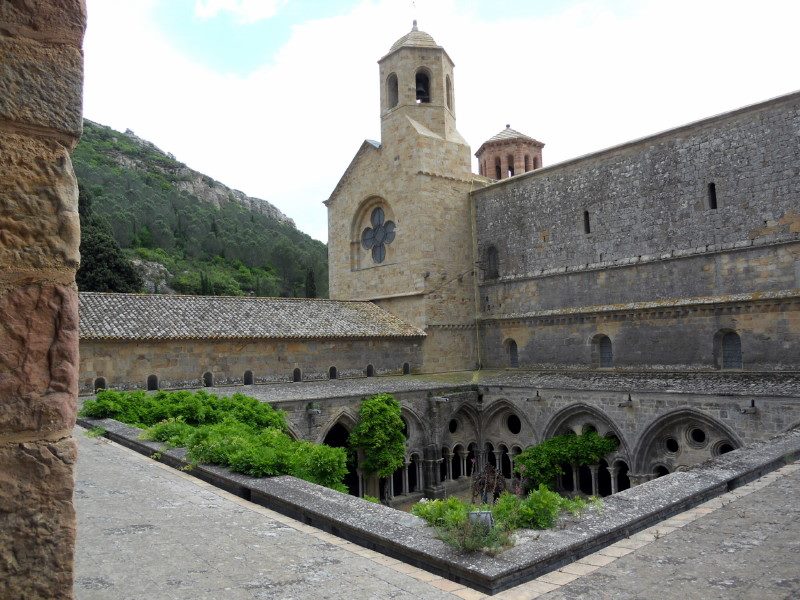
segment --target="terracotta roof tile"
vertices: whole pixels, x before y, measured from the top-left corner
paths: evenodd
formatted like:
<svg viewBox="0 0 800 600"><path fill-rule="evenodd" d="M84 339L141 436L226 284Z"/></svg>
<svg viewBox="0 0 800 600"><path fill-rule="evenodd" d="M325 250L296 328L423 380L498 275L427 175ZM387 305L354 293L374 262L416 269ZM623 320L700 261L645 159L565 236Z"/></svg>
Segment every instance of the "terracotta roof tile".
<svg viewBox="0 0 800 600"><path fill-rule="evenodd" d="M234 339L283 338L306 339L335 338L399 338L422 337L426 334L370 302L355 302L314 299L245 297L220 297L80 292L80 339L154 340L167 339Z"/></svg>

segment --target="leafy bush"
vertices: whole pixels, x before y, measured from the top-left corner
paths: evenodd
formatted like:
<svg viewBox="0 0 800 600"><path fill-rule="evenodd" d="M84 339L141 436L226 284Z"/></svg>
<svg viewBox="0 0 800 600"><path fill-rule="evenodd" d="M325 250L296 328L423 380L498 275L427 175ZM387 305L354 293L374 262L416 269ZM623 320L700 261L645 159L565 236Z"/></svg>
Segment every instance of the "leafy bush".
<svg viewBox="0 0 800 600"><path fill-rule="evenodd" d="M362 466L367 471L386 478L391 477L396 470L403 466L406 448L406 440L403 430L400 405L391 394L378 394L362 401L359 411L359 419L349 438L350 447L363 449L365 457Z"/></svg>
<svg viewBox="0 0 800 600"><path fill-rule="evenodd" d="M284 414L267 404L241 394L225 397L214 396L202 391L194 392L186 391L147 393L106 390L98 393L96 399L85 401L81 416L96 418L112 418L144 429L143 438L164 442L171 446L186 447L189 460L229 467L233 471L256 477L290 475L341 491L347 491L342 481L347 472L347 455L344 449L294 440L289 436Z"/></svg>
<svg viewBox="0 0 800 600"><path fill-rule="evenodd" d="M174 418L169 418L149 428L142 437L145 439L162 442L166 443L169 447L185 447L195 428L185 423L181 417Z"/></svg>
<svg viewBox="0 0 800 600"><path fill-rule="evenodd" d="M468 520L458 527L442 528L438 529L438 538L460 552L467 553L483 551L489 554L494 554L511 545L510 533L496 526L492 527L481 523L474 523Z"/></svg>
<svg viewBox="0 0 800 600"><path fill-rule="evenodd" d="M437 527L458 527L467 521L468 517L468 512L473 508L472 505L465 502L456 497L449 497L445 499L435 499L433 500L425 499L415 504L412 508L412 514L425 520L431 525Z"/></svg>
<svg viewBox="0 0 800 600"><path fill-rule="evenodd" d="M526 449L514 459L515 471L524 476L529 487L533 488L543 484L551 487L555 482L558 475L563 474L562 464L586 465L595 464L602 458L617 448L619 442L614 439L601 437L595 432L588 432L579 436L571 435L565 435L557 436L539 444Z"/></svg>
<svg viewBox="0 0 800 600"><path fill-rule="evenodd" d="M545 485L540 485L537 489L532 491L527 496L522 497L506 492L499 497L493 508L493 514L499 527L505 530L510 531L518 528L541 529L546 529L553 526L560 512L564 510L576 515L586 506L586 501L579 499L571 499L563 497L557 493L550 490Z"/></svg>

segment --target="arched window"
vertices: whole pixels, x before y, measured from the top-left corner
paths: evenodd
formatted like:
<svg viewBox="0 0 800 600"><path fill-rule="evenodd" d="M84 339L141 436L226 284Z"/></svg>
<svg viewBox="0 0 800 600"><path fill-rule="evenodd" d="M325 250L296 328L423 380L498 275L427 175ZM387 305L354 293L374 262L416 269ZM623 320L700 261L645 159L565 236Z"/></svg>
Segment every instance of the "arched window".
<svg viewBox="0 0 800 600"><path fill-rule="evenodd" d="M213 386L213 377L212 373L207 371L203 375L202 380L203 378L203 384L205 387L209 387Z"/></svg>
<svg viewBox="0 0 800 600"><path fill-rule="evenodd" d="M609 337L602 334L597 334L592 341L592 355L593 363L596 367L603 368L611 368L613 365L613 352L612 343Z"/></svg>
<svg viewBox="0 0 800 600"><path fill-rule="evenodd" d="M403 375L407 375L410 374L410 364L406 362L406 363L403 364L402 371Z"/></svg>
<svg viewBox="0 0 800 600"><path fill-rule="evenodd" d="M524 171L527 172L531 170L530 168L531 164L530 156L526 154L524 157Z"/></svg>
<svg viewBox="0 0 800 600"><path fill-rule="evenodd" d="M447 107L452 113L453 109L453 104L452 87L451 80L448 74L446 77L446 97Z"/></svg>
<svg viewBox="0 0 800 600"><path fill-rule="evenodd" d="M244 374L243 381L244 385L253 385L253 373L251 370L247 370Z"/></svg>
<svg viewBox="0 0 800 600"><path fill-rule="evenodd" d="M513 177L514 175L514 159L513 155L508 155L506 161L507 159L507 171L508 177Z"/></svg>
<svg viewBox="0 0 800 600"><path fill-rule="evenodd" d="M329 368L329 379L337 379L338 373L337 369L334 365Z"/></svg>
<svg viewBox="0 0 800 600"><path fill-rule="evenodd" d="M158 378L155 374L150 374L147 379L147 391L154 391L159 389L159 383Z"/></svg>
<svg viewBox="0 0 800 600"><path fill-rule="evenodd" d="M387 81L387 108L391 109L397 105L399 100L398 85L398 79L396 74L393 73L388 76Z"/></svg>
<svg viewBox="0 0 800 600"><path fill-rule="evenodd" d="M293 371L293 382L299 382L302 380L302 376L301 369L297 368L296 367Z"/></svg>
<svg viewBox="0 0 800 600"><path fill-rule="evenodd" d="M495 179L499 180L502 178L502 174L501 161L499 157L496 157L495 162L495 172L496 176Z"/></svg>
<svg viewBox="0 0 800 600"><path fill-rule="evenodd" d="M741 340L739 335L733 331L725 332L722 338L721 348L722 354L722 369L742 369L742 361Z"/></svg>
<svg viewBox="0 0 800 600"><path fill-rule="evenodd" d="M420 69L416 74L415 82L416 96L416 103L430 103L431 101L430 78L428 74L425 70Z"/></svg>
<svg viewBox="0 0 800 600"><path fill-rule="evenodd" d="M497 279L499 276L499 257L497 248L493 245L491 245L486 248L485 255L485 279Z"/></svg>
<svg viewBox="0 0 800 600"><path fill-rule="evenodd" d="M517 342L512 339L507 341L507 348L509 359L509 365L513 368L519 368L518 351Z"/></svg>
<svg viewBox="0 0 800 600"><path fill-rule="evenodd" d="M94 384L94 390L95 392L106 389L106 379L103 377L99 377L95 379Z"/></svg>
<svg viewBox="0 0 800 600"><path fill-rule="evenodd" d="M366 376L369 377L373 377L374 375L374 367L372 364L368 364L366 370Z"/></svg>

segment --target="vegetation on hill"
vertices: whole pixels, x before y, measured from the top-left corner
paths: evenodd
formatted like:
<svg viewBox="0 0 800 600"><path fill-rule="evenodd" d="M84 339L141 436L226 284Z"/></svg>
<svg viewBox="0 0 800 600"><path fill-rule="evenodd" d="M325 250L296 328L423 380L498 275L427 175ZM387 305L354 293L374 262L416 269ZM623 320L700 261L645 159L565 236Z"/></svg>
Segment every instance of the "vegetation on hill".
<svg viewBox="0 0 800 600"><path fill-rule="evenodd" d="M79 289L87 291L112 292L139 292L143 286L143 282L131 263L125 256L113 235L110 226L106 220L95 215L91 193L83 186L79 184L79 212L81 228L81 240L80 245L81 265L76 275L76 279Z"/></svg>
<svg viewBox="0 0 800 600"><path fill-rule="evenodd" d="M344 492L348 491L342 482L347 470L345 449L293 439L289 436L284 413L243 394L221 397L205 393L185 391L146 393L142 391L122 392L107 390L98 393L96 398L85 402L81 411L82 416L93 418L112 418L127 424L144 429L143 438L163 442L170 447L187 447L189 459L197 463L219 464L240 473L255 477L290 475Z"/></svg>
<svg viewBox="0 0 800 600"><path fill-rule="evenodd" d="M129 258L159 263L170 273L164 286L186 294L285 296L327 295L327 250L324 244L297 230L291 221L269 204L230 189L187 167L151 144L130 133L120 132L85 120L83 136L73 154L73 163L79 182L92 196L92 212L96 222L102 222ZM104 284L85 278L79 289L100 289ZM94 272L97 266L87 264L94 256L90 253L83 258L86 274Z"/></svg>

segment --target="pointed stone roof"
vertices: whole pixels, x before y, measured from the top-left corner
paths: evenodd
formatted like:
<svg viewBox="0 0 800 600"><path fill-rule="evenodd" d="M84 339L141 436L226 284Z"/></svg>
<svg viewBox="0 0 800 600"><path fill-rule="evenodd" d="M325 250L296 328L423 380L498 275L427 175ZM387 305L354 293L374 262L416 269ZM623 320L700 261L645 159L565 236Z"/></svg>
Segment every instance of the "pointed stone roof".
<svg viewBox="0 0 800 600"><path fill-rule="evenodd" d="M505 128L485 142L486 143L498 142L517 139L523 139L543 146L544 144L527 135L521 133L511 128L510 124L507 124Z"/></svg>
<svg viewBox="0 0 800 600"><path fill-rule="evenodd" d="M422 47L437 48L439 47L434 40L428 33L418 30L417 21L414 19L412 29L410 32L399 39L393 44L389 51L391 53L402 47Z"/></svg>
<svg viewBox="0 0 800 600"><path fill-rule="evenodd" d="M425 333L370 302L296 298L227 297L79 292L80 338L102 340L236 339L323 339L424 337Z"/></svg>
<svg viewBox="0 0 800 600"><path fill-rule="evenodd" d="M512 128L508 123L505 128L498 133L487 140L482 144L475 154L477 156L482 153L486 146L491 145L497 145L517 141L524 141L536 146L543 147L545 144Z"/></svg>

